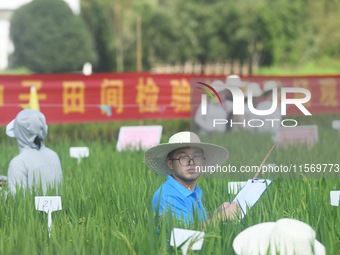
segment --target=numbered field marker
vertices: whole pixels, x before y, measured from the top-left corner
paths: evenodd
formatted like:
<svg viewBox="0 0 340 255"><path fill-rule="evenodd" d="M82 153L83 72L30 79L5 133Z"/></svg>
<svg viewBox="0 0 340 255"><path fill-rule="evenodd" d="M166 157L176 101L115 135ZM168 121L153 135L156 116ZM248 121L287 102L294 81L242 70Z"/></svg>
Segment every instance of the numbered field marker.
<svg viewBox="0 0 340 255"><path fill-rule="evenodd" d="M330 195L331 205L334 206L339 206L340 198L340 191L330 191Z"/></svg>
<svg viewBox="0 0 340 255"><path fill-rule="evenodd" d="M194 250L201 250L203 244L204 238L205 233L203 232L191 230L184 229L174 228L171 233L171 236L170 245L176 247L181 247L183 255L186 255L189 249Z"/></svg>
<svg viewBox="0 0 340 255"><path fill-rule="evenodd" d="M340 131L340 120L333 120L332 123L332 128L338 131Z"/></svg>
<svg viewBox="0 0 340 255"><path fill-rule="evenodd" d="M35 206L36 210L46 212L48 215L48 225L49 237L51 237L52 217L52 212L62 210L61 197L59 196L36 196L35 199Z"/></svg>
<svg viewBox="0 0 340 255"><path fill-rule="evenodd" d="M87 147L70 147L70 157L78 159L77 160L78 164L79 164L82 158L89 157L89 148Z"/></svg>

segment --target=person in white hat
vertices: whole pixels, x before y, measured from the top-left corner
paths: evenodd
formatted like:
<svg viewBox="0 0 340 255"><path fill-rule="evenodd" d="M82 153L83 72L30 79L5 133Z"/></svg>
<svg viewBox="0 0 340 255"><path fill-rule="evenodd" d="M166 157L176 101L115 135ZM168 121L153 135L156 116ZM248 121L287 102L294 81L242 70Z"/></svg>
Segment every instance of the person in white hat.
<svg viewBox="0 0 340 255"><path fill-rule="evenodd" d="M206 135L210 133L217 132L222 133L227 130L227 125L217 125L215 128L213 125L215 119L226 119L232 113L233 105L232 107L232 101L228 98L232 96L223 82L219 80L214 80L211 85L216 91L220 96L222 103L222 107L219 103L215 103L212 99L208 98L207 103L207 112L204 116L201 112L201 106L198 107L195 114L194 120L198 127L198 131L200 135Z"/></svg>
<svg viewBox="0 0 340 255"><path fill-rule="evenodd" d="M212 144L201 142L198 136L194 133L186 131L177 133L170 137L169 142L152 147L145 152L145 164L151 169L157 173L167 177L167 180L155 193L152 200L152 211L159 215L169 212L187 225L194 223L194 215L198 216L199 221L203 222L210 219L202 202L202 191L197 185L197 181L201 174L200 169L203 166L215 165L217 164L222 165L228 158L228 151L222 147ZM237 209L237 204L233 203L232 204L225 202L213 213L213 219L219 218L223 220L228 218L231 219L235 216Z"/></svg>
<svg viewBox="0 0 340 255"><path fill-rule="evenodd" d="M43 195L45 195L48 188L56 188L62 181L62 170L60 160L56 152L48 148L44 145L44 141L47 135L48 129L44 115L37 110L25 109L18 113L15 119L6 126L6 134L10 137L15 137L18 143L19 149L19 154L11 160L8 170L8 188L10 193L14 195L16 194L18 188L40 191L38 190L42 187Z"/></svg>
<svg viewBox="0 0 340 255"><path fill-rule="evenodd" d="M326 253L325 247L317 240L315 231L307 224L299 220L287 218L283 218L275 222L268 222L257 224L246 229L237 235L233 242L233 249L237 255L274 255L278 254L283 255L325 255Z"/></svg>

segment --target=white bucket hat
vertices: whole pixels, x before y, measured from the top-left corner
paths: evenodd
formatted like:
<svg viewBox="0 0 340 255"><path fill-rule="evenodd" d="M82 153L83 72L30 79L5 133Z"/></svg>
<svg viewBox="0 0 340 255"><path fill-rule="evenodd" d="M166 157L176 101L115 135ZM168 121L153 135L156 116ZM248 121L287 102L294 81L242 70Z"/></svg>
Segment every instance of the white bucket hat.
<svg viewBox="0 0 340 255"><path fill-rule="evenodd" d="M212 144L206 143L202 143L199 138L195 133L187 131L183 131L175 134L169 138L169 142L155 146L147 150L145 154L144 160L146 165L155 172L165 176L171 173L171 172L167 165L168 158L167 157L169 153L175 150L180 148L191 147L196 147L202 149L204 153L205 161L204 165L210 166L211 165L221 165L227 160L229 155L228 151L224 148L220 146Z"/></svg>
<svg viewBox="0 0 340 255"><path fill-rule="evenodd" d="M284 218L274 222L261 223L246 229L237 235L233 242L233 247L237 255L274 255L278 254L283 255L326 255L325 248L320 242L316 240L316 235L314 230L307 224L298 220L286 218Z"/></svg>

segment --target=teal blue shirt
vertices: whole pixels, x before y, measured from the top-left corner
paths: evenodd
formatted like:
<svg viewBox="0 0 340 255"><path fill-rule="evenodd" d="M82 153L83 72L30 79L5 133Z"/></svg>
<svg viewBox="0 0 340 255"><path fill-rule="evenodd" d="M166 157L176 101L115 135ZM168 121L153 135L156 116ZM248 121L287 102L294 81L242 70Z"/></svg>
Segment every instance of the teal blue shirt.
<svg viewBox="0 0 340 255"><path fill-rule="evenodd" d="M208 219L206 211L202 203L202 192L200 188L196 185L194 190L192 191L188 189L180 183L173 178L172 176L168 175L167 177L167 181L161 185L161 186L155 193L152 200L152 208L153 212L157 212L157 207L159 215L170 210L179 220L184 219L187 224L192 224L194 221L194 213L197 213L198 218L200 221L204 221Z"/></svg>

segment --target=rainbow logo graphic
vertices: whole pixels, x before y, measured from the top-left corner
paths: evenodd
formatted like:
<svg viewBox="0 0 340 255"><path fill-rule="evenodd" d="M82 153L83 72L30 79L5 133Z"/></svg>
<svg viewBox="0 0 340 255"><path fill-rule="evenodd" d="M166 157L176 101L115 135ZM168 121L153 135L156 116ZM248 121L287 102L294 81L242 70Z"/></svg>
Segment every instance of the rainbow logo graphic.
<svg viewBox="0 0 340 255"><path fill-rule="evenodd" d="M213 102L217 104L217 102L215 98L212 93L214 93L217 98L218 99L221 106L223 105L221 104L223 104L221 99L217 91L211 86L205 83L201 82L197 82L197 83L202 85L206 87L195 87L197 88L204 91L207 95L208 94L213 101Z"/></svg>
<svg viewBox="0 0 340 255"><path fill-rule="evenodd" d="M216 99L217 98L219 102L222 107L223 107L223 103L218 93L212 86L202 82L197 82L197 83L202 85L205 87L195 87L205 92L207 94L202 94L201 97L201 114L203 115L207 115L207 95L209 95L209 96L216 105L217 103ZM216 95L216 98L215 97Z"/></svg>

